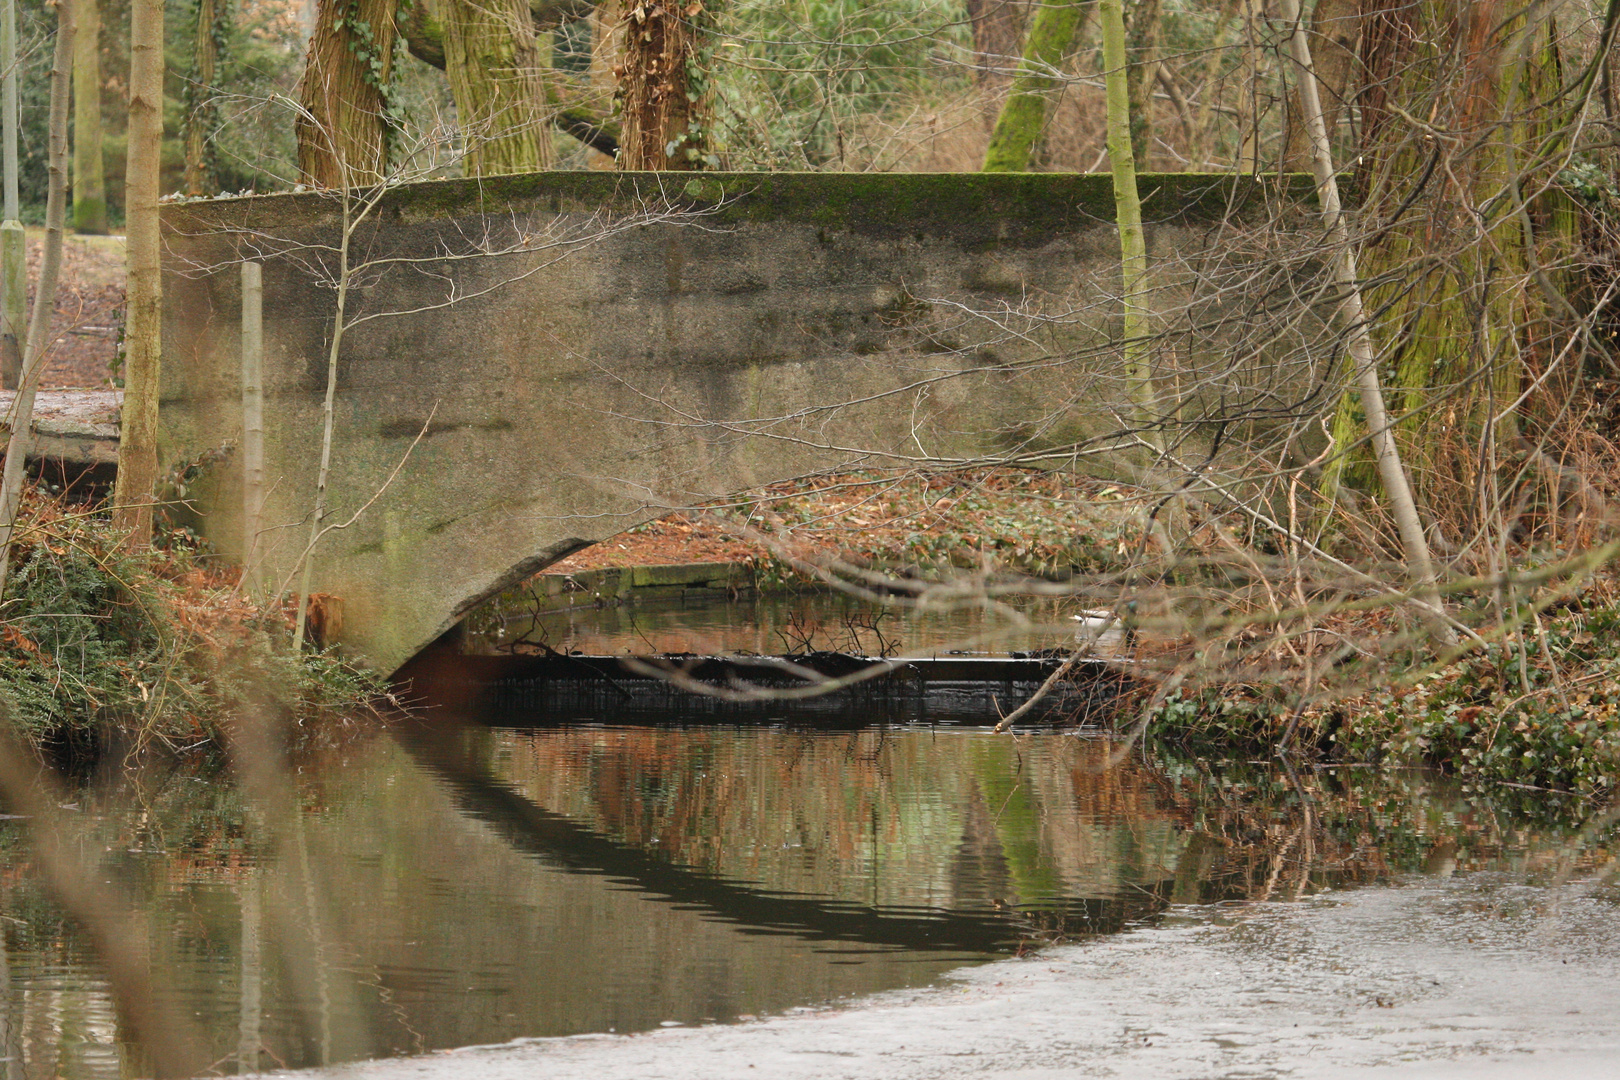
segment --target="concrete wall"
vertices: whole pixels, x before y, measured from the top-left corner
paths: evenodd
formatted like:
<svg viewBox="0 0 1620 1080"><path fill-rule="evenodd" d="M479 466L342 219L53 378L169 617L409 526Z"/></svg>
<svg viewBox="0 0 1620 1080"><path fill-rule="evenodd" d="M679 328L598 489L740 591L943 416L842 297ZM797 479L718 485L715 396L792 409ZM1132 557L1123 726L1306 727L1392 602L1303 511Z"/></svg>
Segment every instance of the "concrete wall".
<svg viewBox="0 0 1620 1080"><path fill-rule="evenodd" d="M1118 251L1107 176L710 174L695 180L644 174L559 173L397 187L352 235L351 326L340 351L329 521L358 520L324 539L315 557L315 589L343 598L345 644L384 670L395 668L482 598L571 551L679 506L832 465L895 466L1061 448L1114 427L1123 392L1108 336L1116 333ZM343 206L334 196L285 195L174 204L165 209L164 458L174 464L240 440L239 260L264 262L269 582L283 581L304 544L316 475ZM1157 301L1169 308L1185 299L1196 260L1224 241L1215 222L1265 214L1301 189L1204 176L1144 177L1150 246L1164 267ZM204 531L228 555L242 551L239 455L228 454L193 491Z"/></svg>

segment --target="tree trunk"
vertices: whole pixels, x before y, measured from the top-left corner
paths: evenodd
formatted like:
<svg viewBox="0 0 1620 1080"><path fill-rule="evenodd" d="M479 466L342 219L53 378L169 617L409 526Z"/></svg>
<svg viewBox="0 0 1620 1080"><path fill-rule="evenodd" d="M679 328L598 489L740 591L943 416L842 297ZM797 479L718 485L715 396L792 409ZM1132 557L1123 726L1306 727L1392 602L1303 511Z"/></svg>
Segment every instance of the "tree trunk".
<svg viewBox="0 0 1620 1080"><path fill-rule="evenodd" d="M73 221L75 230L82 234L105 234L107 229L101 102L100 25L99 0L76 0L78 30L75 37L74 84Z"/></svg>
<svg viewBox="0 0 1620 1080"><path fill-rule="evenodd" d="M971 28L975 57L975 78L981 85L1000 86L1010 81L1012 71L1018 63L1020 49L1029 17L1030 0L967 0L966 9Z"/></svg>
<svg viewBox="0 0 1620 1080"><path fill-rule="evenodd" d="M299 167L305 182L324 189L380 184L387 175L390 140L395 127L390 100L396 27L397 0L320 0L298 92L301 109L296 121Z"/></svg>
<svg viewBox="0 0 1620 1080"><path fill-rule="evenodd" d="M188 195L206 195L216 189L210 136L215 118L214 88L219 22L217 14L217 0L197 0L194 34L195 62L194 79L187 85L186 94L188 107L185 124L185 184Z"/></svg>
<svg viewBox="0 0 1620 1080"><path fill-rule="evenodd" d="M1550 363L1557 317L1568 305L1552 280L1569 251L1568 214L1560 212L1561 193L1550 186L1562 127L1556 33L1545 10L1528 12L1499 0L1382 0L1365 15L1362 165L1366 193L1362 213L1374 237L1363 258L1363 274L1383 284L1369 290L1368 305L1388 328L1398 429L1423 504L1432 516L1464 532L1480 524L1481 495L1512 458L1526 412L1555 422L1560 410L1559 379L1543 384L1540 396L1520 397L1530 372ZM1374 479L1364 458L1329 472L1327 482L1367 485ZM1334 422L1341 440L1361 424L1358 401L1347 395ZM1531 203L1524 195L1546 187Z"/></svg>
<svg viewBox="0 0 1620 1080"><path fill-rule="evenodd" d="M55 303L62 252L67 195L69 84L72 67L75 29L73 0L57 0L58 25L52 66L48 128L48 178L45 240L24 354L24 362L18 389L10 414L10 431L0 483L0 593L3 593L27 460L33 444L33 405Z"/></svg>
<svg viewBox="0 0 1620 1080"><path fill-rule="evenodd" d="M1288 47L1299 75L1299 97L1305 130L1311 144L1313 168L1328 238L1337 253L1333 273L1341 295L1337 316L1345 331L1353 372L1377 458L1379 473L1399 532L1415 597L1424 605L1426 623L1436 643L1449 644L1452 635L1445 622L1429 548L1384 399L1355 258L1342 211L1335 169L1306 32L1300 23L1297 0L1281 0L1285 19L1295 24Z"/></svg>
<svg viewBox="0 0 1620 1080"><path fill-rule="evenodd" d="M131 48L126 187L126 281L125 392L121 418L119 464L115 491L114 522L138 548L150 543L157 472L157 440L162 306L159 217L159 173L161 158L164 57L163 50L163 0L131 0Z"/></svg>
<svg viewBox="0 0 1620 1080"><path fill-rule="evenodd" d="M694 170L714 163L703 122L705 92L700 80L694 80L694 64L708 16L700 0L685 5L676 0L624 0L623 62L615 72L622 104L623 124L619 166L628 170Z"/></svg>
<svg viewBox="0 0 1620 1080"><path fill-rule="evenodd" d="M1127 71L1126 38L1122 0L1099 0L1098 8L1105 71L1107 108L1107 146L1112 167L1117 223L1122 256L1123 340L1126 377L1135 412L1134 421L1148 442L1158 442L1153 432L1155 404L1149 344L1149 314L1143 300L1148 264L1132 145L1132 128Z"/></svg>
<svg viewBox="0 0 1620 1080"><path fill-rule="evenodd" d="M1133 155L1137 164L1145 166L1151 146L1153 73L1157 66L1157 43L1159 27L1160 0L1139 0L1133 7L1128 25L1127 54L1129 65L1126 73L1130 110L1130 133Z"/></svg>
<svg viewBox="0 0 1620 1080"><path fill-rule="evenodd" d="M466 148L465 172L470 176L536 171L548 167L553 161L540 47L526 0L441 0L435 4L444 29L446 67Z"/></svg>
<svg viewBox="0 0 1620 1080"><path fill-rule="evenodd" d="M598 80L598 59L609 36L602 26L617 27L619 18L616 0L602 0L592 17L593 40L590 85L583 93L569 94L558 77L542 77L540 88L545 96L545 108L541 114L547 122L599 153L592 163L604 159L610 169L617 154L620 125L612 115L613 78L611 72L617 61L604 67ZM447 46L441 4L412 3L401 9L397 21L398 32L414 57L442 71L447 69ZM556 0L529 0L528 7L537 37L546 28L542 16L553 16L560 9ZM540 137L542 149L548 148L548 135Z"/></svg>
<svg viewBox="0 0 1620 1080"><path fill-rule="evenodd" d="M1039 7L1032 19L1019 69L991 135L983 168L987 172L1020 172L1029 170L1032 156L1044 130L1049 102L1062 90L1063 82L1057 76L1063 59L1080 33L1092 5L1084 0L1063 0Z"/></svg>

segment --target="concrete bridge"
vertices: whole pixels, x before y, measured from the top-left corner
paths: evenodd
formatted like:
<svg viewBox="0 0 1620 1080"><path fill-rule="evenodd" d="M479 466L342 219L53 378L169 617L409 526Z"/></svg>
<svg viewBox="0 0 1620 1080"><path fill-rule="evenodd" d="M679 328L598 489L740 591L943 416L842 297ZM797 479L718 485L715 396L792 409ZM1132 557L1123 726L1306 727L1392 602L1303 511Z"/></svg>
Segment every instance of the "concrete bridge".
<svg viewBox="0 0 1620 1080"><path fill-rule="evenodd" d="M339 283L346 286L327 522L346 526L325 536L314 555L315 589L343 600L343 644L384 671L396 668L482 600L574 550L681 506L825 468L963 464L1012 455L1056 465L1117 424L1124 390L1110 337L1117 336L1118 251L1109 178L1067 175L550 174L398 186L349 230L347 275L341 272L343 232L364 207L332 195L298 194L172 204L166 208L163 452L166 463L209 462L192 488L202 530L228 556L245 552L241 489L240 262L263 264L267 499L260 542L265 582L289 581L306 540L321 449L322 408ZM1301 194L1298 178L1278 183L1188 174L1143 178L1150 247L1158 263L1155 305L1168 312L1196 300L1198 279L1233 258L1234 221L1267 217ZM1262 361L1243 367L1220 358L1211 394L1276 380Z"/></svg>

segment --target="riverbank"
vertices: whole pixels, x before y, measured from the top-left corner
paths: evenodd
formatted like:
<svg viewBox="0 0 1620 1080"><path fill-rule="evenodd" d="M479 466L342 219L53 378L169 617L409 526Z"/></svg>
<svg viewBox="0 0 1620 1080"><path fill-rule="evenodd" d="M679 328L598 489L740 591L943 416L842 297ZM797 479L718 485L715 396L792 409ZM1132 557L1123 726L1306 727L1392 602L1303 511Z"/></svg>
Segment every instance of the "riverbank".
<svg viewBox="0 0 1620 1080"><path fill-rule="evenodd" d="M104 515L30 489L25 492L12 549L0 630L0 705L16 733L61 764L77 764L159 743L177 751L213 740L246 701L280 707L297 720L304 736L316 736L321 719L343 724L386 690L380 678L327 651L292 654L290 608L265 608L241 590L238 570L213 561L183 530L161 530L152 549L129 551Z"/></svg>

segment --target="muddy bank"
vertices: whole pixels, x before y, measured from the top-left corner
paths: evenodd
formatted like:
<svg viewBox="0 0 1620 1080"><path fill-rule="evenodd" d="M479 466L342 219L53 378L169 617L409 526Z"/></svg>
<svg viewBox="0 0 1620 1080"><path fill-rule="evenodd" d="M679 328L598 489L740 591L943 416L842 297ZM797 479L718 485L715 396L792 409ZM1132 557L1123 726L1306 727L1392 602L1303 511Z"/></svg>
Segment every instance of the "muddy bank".
<svg viewBox="0 0 1620 1080"><path fill-rule="evenodd" d="M1620 1052L1620 897L1611 886L1539 887L1482 875L1438 883L1332 893L1297 903L1185 909L1158 927L966 970L944 985L736 1025L531 1041L299 1074L341 1080L555 1078L641 1077L650 1080L753 1078L1153 1077L1157 1080L1200 1077L1611 1077Z"/></svg>

